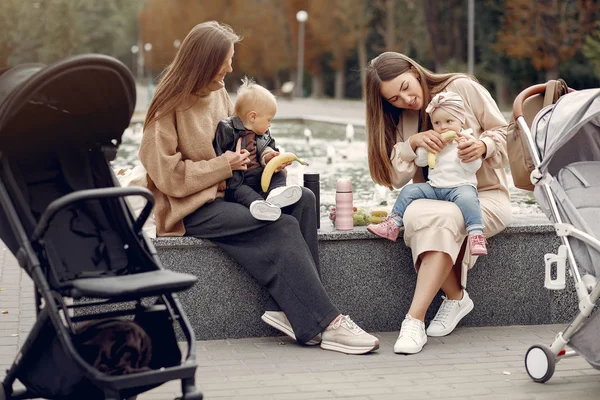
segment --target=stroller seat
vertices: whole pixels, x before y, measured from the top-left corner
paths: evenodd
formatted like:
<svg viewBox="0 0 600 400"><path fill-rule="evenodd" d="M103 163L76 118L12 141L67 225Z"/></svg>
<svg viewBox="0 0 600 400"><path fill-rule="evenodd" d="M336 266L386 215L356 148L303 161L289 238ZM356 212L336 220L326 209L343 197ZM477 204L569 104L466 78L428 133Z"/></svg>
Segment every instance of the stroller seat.
<svg viewBox="0 0 600 400"><path fill-rule="evenodd" d="M153 271L138 273L133 275L117 276L112 276L96 278L85 278L72 280L64 286L70 289L74 297L79 297L83 296L105 298L136 298L183 291L192 287L197 280L195 276L182 273L178 273L168 270Z"/></svg>

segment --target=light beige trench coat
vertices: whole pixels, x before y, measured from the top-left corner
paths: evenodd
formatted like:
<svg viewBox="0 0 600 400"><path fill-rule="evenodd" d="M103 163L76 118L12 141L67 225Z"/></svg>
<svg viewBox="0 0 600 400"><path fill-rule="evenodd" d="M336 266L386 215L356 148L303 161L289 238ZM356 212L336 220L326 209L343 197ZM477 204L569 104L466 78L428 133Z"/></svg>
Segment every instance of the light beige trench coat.
<svg viewBox="0 0 600 400"><path fill-rule="evenodd" d="M484 141L487 147L484 162L477 173L478 185L478 194L481 206L485 236L489 238L503 230L511 220L511 207L506 174L504 169L508 164L508 160L506 144L507 122L489 93L483 86L467 78L459 78L450 82L443 91L453 91L462 97L466 110L465 128L472 128L474 137ZM461 285L466 288L467 272L475 263L478 257L470 255L467 249L462 260L457 260L462 246L467 236L466 226L460 209L452 202L422 199L414 201L407 209L403 219L405 228L404 239L407 246L411 248L414 265L417 271L420 263L419 256L426 251L441 251L450 255L454 264L461 267ZM407 141L409 137L418 132L418 110L403 110L397 129L397 142L391 153L392 170L392 185L396 188L402 187L412 179L416 182L424 182L422 169L416 166L414 162L416 155ZM494 253L490 252L486 257L494 257Z"/></svg>

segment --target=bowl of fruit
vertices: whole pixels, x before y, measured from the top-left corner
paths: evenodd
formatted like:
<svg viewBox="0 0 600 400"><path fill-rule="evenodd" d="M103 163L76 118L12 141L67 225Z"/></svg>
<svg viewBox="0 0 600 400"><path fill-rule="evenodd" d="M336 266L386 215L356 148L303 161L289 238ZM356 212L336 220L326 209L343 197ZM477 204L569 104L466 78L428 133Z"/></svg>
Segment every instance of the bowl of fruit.
<svg viewBox="0 0 600 400"><path fill-rule="evenodd" d="M364 208L353 207L353 222L354 226L365 226L372 223L380 223L387 217L388 213L386 210L379 208L371 210L370 211ZM335 205L330 208L329 218L333 226L335 226L336 209Z"/></svg>

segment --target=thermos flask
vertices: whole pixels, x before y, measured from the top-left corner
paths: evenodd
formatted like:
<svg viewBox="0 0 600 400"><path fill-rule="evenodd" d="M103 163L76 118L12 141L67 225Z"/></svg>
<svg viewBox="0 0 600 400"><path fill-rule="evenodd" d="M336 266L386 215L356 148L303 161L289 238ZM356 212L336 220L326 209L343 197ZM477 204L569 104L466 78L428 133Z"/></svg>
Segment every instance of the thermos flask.
<svg viewBox="0 0 600 400"><path fill-rule="evenodd" d="M319 173L306 173L303 175L304 183L304 187L308 188L314 193L316 200L316 209L317 229L321 228L320 227L320 190Z"/></svg>
<svg viewBox="0 0 600 400"><path fill-rule="evenodd" d="M336 230L353 230L353 201L352 184L350 180L351 179L343 178L337 181L336 186L336 200L335 223Z"/></svg>

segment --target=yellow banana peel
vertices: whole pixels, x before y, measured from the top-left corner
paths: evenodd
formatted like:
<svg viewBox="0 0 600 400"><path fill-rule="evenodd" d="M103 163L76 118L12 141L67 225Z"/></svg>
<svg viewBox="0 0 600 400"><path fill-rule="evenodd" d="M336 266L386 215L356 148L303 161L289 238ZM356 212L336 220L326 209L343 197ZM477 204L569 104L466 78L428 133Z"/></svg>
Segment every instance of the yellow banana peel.
<svg viewBox="0 0 600 400"><path fill-rule="evenodd" d="M442 138L445 142L450 142L459 138L458 134L454 131L448 131L441 134ZM430 169L434 168L436 163L437 155L436 153L428 152L428 165Z"/></svg>
<svg viewBox="0 0 600 400"><path fill-rule="evenodd" d="M261 187L263 192L267 192L273 175L278 166L284 165L289 162L298 161L300 164L307 165L309 164L301 160L294 154L289 152L286 152L274 157L269 161L265 167L261 176Z"/></svg>

